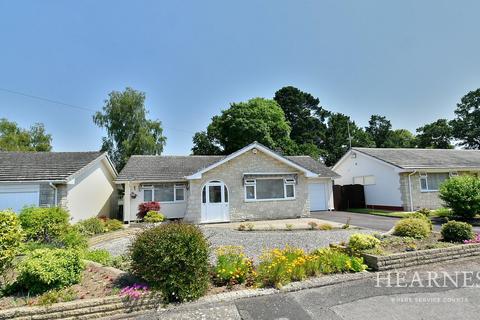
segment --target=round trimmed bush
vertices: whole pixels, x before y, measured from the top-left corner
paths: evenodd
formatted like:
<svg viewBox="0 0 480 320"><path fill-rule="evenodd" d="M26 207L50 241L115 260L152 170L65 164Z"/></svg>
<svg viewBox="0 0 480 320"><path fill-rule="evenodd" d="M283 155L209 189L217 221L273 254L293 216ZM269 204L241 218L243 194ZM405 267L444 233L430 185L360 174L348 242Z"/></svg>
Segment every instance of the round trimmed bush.
<svg viewBox="0 0 480 320"><path fill-rule="evenodd" d="M414 218L401 219L401 220L397 222L394 228L394 235L404 237L408 237L420 239L430 236L429 235L431 231L429 225L424 219Z"/></svg>
<svg viewBox="0 0 480 320"><path fill-rule="evenodd" d="M115 219L106 219L104 223L104 227L106 232L116 231L119 230L123 229L123 222L119 220Z"/></svg>
<svg viewBox="0 0 480 320"><path fill-rule="evenodd" d="M429 217L423 213L419 211L411 213L410 213L405 216L405 218L414 218L424 220L429 226L431 232L433 229L433 224Z"/></svg>
<svg viewBox="0 0 480 320"><path fill-rule="evenodd" d="M480 179L469 175L460 176L446 180L441 186L439 192L439 196L445 203L448 208L451 208L455 215L465 218L473 218L478 213L480 213Z"/></svg>
<svg viewBox="0 0 480 320"><path fill-rule="evenodd" d="M441 233L444 240L450 242L461 242L472 239L474 237L474 233L471 225L464 222L460 222L452 220L446 223L442 226Z"/></svg>
<svg viewBox="0 0 480 320"><path fill-rule="evenodd" d="M209 244L200 229L196 226L190 224L176 223L169 223L146 230L137 237L130 248L132 272L137 276L144 279L152 287L160 290L166 302L195 300L205 294L209 281Z"/></svg>
<svg viewBox="0 0 480 320"><path fill-rule="evenodd" d="M58 207L45 208L35 207L26 207L20 211L19 217L22 227L26 234L28 240L36 241L46 243L50 243L56 240L65 230L69 225L69 213L62 208Z"/></svg>
<svg viewBox="0 0 480 320"><path fill-rule="evenodd" d="M14 212L7 210L3 211L0 211L0 275L2 275L4 271L10 267L13 260L20 251L20 246L23 239L23 232L21 227L20 222L17 216Z"/></svg>
<svg viewBox="0 0 480 320"><path fill-rule="evenodd" d="M379 245L380 244L380 240L371 235L365 234L353 234L349 239L348 246L351 250L356 251L360 251L372 249Z"/></svg>
<svg viewBox="0 0 480 320"><path fill-rule="evenodd" d="M102 220L96 217L92 217L87 219L79 221L75 226L79 229L78 230L86 236L91 236L103 233L105 232L105 222Z"/></svg>
<svg viewBox="0 0 480 320"><path fill-rule="evenodd" d="M165 217L162 213L155 211L150 211L144 216L143 220L148 223L156 223L164 221Z"/></svg>
<svg viewBox="0 0 480 320"><path fill-rule="evenodd" d="M18 268L18 275L16 284L21 288L23 288L34 294L42 293L51 289L60 288L78 283L81 278L81 274L84 268L84 264L81 258L79 251L75 250L59 249L37 249L28 254L26 258L22 260Z"/></svg>

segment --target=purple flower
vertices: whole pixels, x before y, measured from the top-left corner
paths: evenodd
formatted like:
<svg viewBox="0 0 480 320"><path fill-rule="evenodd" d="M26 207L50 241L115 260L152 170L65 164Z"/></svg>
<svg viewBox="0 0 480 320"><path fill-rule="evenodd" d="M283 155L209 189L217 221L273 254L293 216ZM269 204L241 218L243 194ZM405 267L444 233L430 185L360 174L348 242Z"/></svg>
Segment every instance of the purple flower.
<svg viewBox="0 0 480 320"><path fill-rule="evenodd" d="M126 296L132 299L138 299L149 291L148 286L144 284L139 284L135 283L135 284L123 288L120 293L120 296Z"/></svg>

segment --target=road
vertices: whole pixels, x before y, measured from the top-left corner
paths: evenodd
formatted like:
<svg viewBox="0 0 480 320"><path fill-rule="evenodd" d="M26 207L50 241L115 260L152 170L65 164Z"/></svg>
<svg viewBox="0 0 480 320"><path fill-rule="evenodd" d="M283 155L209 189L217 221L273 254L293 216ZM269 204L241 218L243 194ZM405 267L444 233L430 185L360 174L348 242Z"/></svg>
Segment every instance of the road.
<svg viewBox="0 0 480 320"><path fill-rule="evenodd" d="M480 271L480 258L468 260L458 260L452 263L444 263L436 265L426 265L400 273L390 273L390 286L385 273L380 279L372 278L342 283L329 286L293 292L238 300L230 302L183 308L169 312L151 312L134 318L143 320L160 319L174 320L181 319L203 319L286 320L294 319L303 320L327 319L338 320L363 320L434 319L479 319L480 309L480 276L476 278L476 273ZM397 275L400 280L396 286Z"/></svg>

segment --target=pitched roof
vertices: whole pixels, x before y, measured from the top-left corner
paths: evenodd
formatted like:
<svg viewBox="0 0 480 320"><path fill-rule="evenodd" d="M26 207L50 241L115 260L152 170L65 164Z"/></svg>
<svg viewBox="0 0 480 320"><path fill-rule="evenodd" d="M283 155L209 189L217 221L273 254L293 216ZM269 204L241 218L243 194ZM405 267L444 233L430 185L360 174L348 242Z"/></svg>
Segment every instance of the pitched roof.
<svg viewBox="0 0 480 320"><path fill-rule="evenodd" d="M480 150L439 149L416 149L412 148L408 149L402 148L353 148L353 150L363 153L403 169L436 168L480 168Z"/></svg>
<svg viewBox="0 0 480 320"><path fill-rule="evenodd" d="M56 181L63 181L71 175L78 171L105 153L101 152L10 152L0 151L0 181L37 181L41 180Z"/></svg>
<svg viewBox="0 0 480 320"><path fill-rule="evenodd" d="M116 181L159 181L180 180L224 159L227 156L153 156L149 155L145 156L136 155L131 157L119 175ZM300 166L317 174L322 177L337 177L338 175L321 163L308 156L287 156L286 158Z"/></svg>

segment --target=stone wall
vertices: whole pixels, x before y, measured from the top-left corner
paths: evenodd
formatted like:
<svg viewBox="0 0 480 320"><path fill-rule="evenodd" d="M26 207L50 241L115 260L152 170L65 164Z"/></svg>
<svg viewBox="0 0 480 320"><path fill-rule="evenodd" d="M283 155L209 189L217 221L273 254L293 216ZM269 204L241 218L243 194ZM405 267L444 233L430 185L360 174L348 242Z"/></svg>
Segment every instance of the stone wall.
<svg viewBox="0 0 480 320"><path fill-rule="evenodd" d="M423 208L433 209L437 209L443 206L443 202L439 197L439 191L430 191L426 192L420 190L420 175L418 172L410 176L412 190L413 206L413 211ZM401 197L404 209L408 211L412 211L410 207L410 201L409 184L408 179L409 173L400 173L400 183ZM477 174L467 171L460 172L459 170L458 175L473 174Z"/></svg>
<svg viewBox="0 0 480 320"><path fill-rule="evenodd" d="M463 245L460 245L444 248L417 251L401 253L385 256L377 256L366 254L362 254L365 262L371 269L378 271L388 270L414 266L453 260L474 256L480 256L480 244L467 244Z"/></svg>
<svg viewBox="0 0 480 320"><path fill-rule="evenodd" d="M291 218L309 216L308 186L307 179L303 173L259 151L255 155L251 150L203 174L202 179L195 180L191 180L188 192L189 194L185 219L197 223L201 221L201 191L205 183L214 180L219 180L225 183L229 191L229 205L230 221ZM291 200L279 200L252 202L245 201L243 178L243 173L297 173L297 183L295 187L295 199Z"/></svg>

